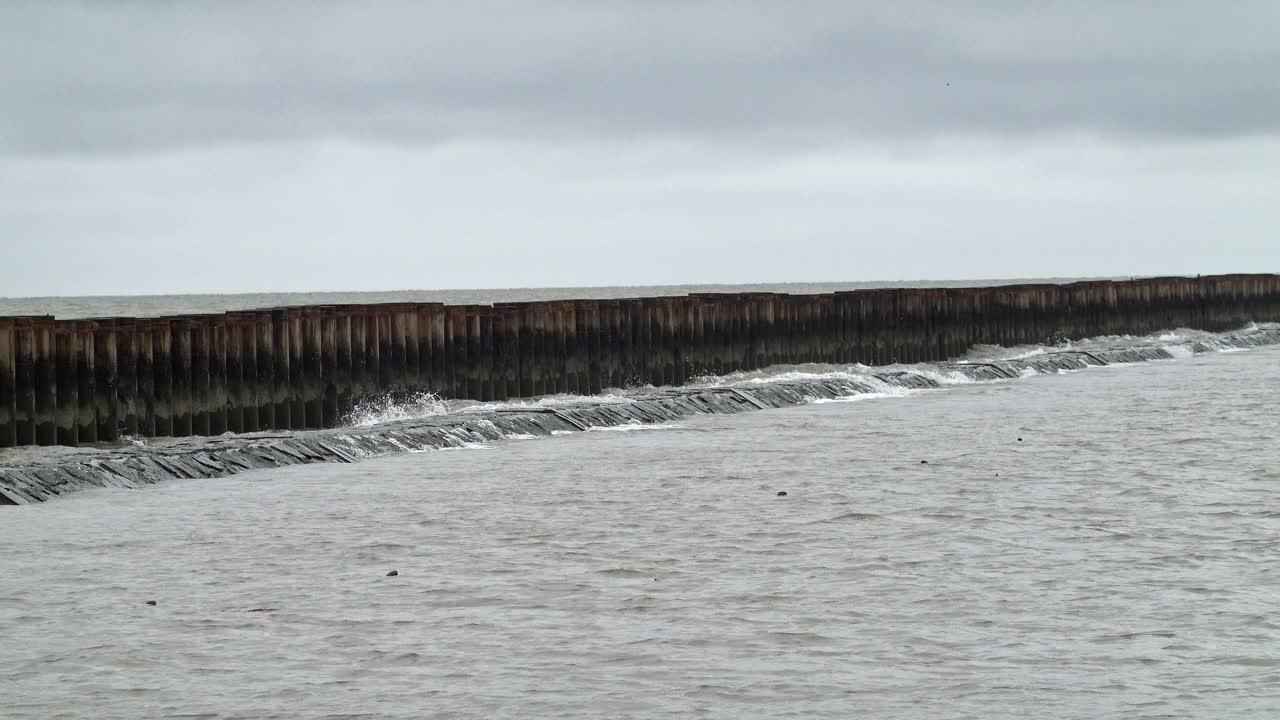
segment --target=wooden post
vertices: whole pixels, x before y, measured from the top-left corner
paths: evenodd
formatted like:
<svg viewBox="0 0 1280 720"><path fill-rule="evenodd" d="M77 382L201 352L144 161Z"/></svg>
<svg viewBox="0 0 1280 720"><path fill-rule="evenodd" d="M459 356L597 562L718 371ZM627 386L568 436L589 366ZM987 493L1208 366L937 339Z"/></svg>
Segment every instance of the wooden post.
<svg viewBox="0 0 1280 720"><path fill-rule="evenodd" d="M388 375L383 384L383 388L397 388L402 389L407 387L408 368L407 361L407 317L401 304L390 304L385 307L389 320L391 360L389 367L384 361L384 370L388 370Z"/></svg>
<svg viewBox="0 0 1280 720"><path fill-rule="evenodd" d="M191 436L191 389L192 357L190 320L184 317L175 317L170 320L172 373L172 391L171 402L172 436L182 437Z"/></svg>
<svg viewBox="0 0 1280 720"><path fill-rule="evenodd" d="M430 392L435 392L436 383L433 367L434 360L433 339L433 305L426 303L419 303L414 305L412 311L415 316L417 343L417 373L416 385L419 390Z"/></svg>
<svg viewBox="0 0 1280 720"><path fill-rule="evenodd" d="M211 434L210 389L211 384L210 363L210 342L211 328L217 315L201 315L190 318L191 378L191 434L205 436Z"/></svg>
<svg viewBox="0 0 1280 720"><path fill-rule="evenodd" d="M347 306L326 308L324 319L324 332L327 337L332 336L333 357L332 376L326 386L326 392L332 391L333 414L331 423L327 423L327 427L335 427L343 423L353 406L351 312Z"/></svg>
<svg viewBox="0 0 1280 720"><path fill-rule="evenodd" d="M55 443L64 446L78 446L78 425L77 420L78 392L75 333L71 323L63 321L57 321L53 329L55 376L54 380L55 418Z"/></svg>
<svg viewBox="0 0 1280 720"><path fill-rule="evenodd" d="M719 375L723 373L724 351L719 321L721 304L718 295L713 293L702 293L694 296L697 300L697 311L698 319L695 325L700 351L700 363L699 374L712 374Z"/></svg>
<svg viewBox="0 0 1280 720"><path fill-rule="evenodd" d="M380 383L383 373L381 367L385 344L379 321L379 314L375 306L365 306L366 348L366 394L378 393L384 386Z"/></svg>
<svg viewBox="0 0 1280 720"><path fill-rule="evenodd" d="M344 312L348 319L349 335L350 369L347 396L343 402L348 411L354 408L355 403L366 394L367 378L368 346L367 311L363 306L352 305L346 307Z"/></svg>
<svg viewBox="0 0 1280 720"><path fill-rule="evenodd" d="M138 434L144 437L156 437L156 386L154 366L154 346L152 325L153 321L149 319L139 319L134 322L135 368L138 387L138 394L135 404L135 410L138 420Z"/></svg>
<svg viewBox="0 0 1280 720"><path fill-rule="evenodd" d="M246 433L246 424L244 402L243 336L241 316L234 313L226 313L225 318L224 370L226 375L227 415L227 430L233 433Z"/></svg>
<svg viewBox="0 0 1280 720"><path fill-rule="evenodd" d="M258 339L256 313L249 311L236 313L240 335L240 368L241 372L240 403L244 427L243 432L248 433L259 432L263 427L258 413L259 405L258 397L260 392L257 344Z"/></svg>
<svg viewBox="0 0 1280 720"><path fill-rule="evenodd" d="M513 392L516 397L533 397L536 393L534 388L537 369L534 342L535 305L531 303L514 303L511 308L517 319L514 331L517 335L516 346L518 350L518 356L516 360L519 383Z"/></svg>
<svg viewBox="0 0 1280 720"><path fill-rule="evenodd" d="M397 364L397 358L395 353L396 339L393 335L391 312L386 305L374 305L376 313L379 351L378 380L378 391L386 391L394 385L397 377L397 368L402 367L402 362ZM400 342L401 352L403 349L403 341L402 336Z"/></svg>
<svg viewBox="0 0 1280 720"><path fill-rule="evenodd" d="M598 305L593 301L581 300L573 303L576 323L579 359L579 392L584 395L597 395L602 388L601 380L600 347Z"/></svg>
<svg viewBox="0 0 1280 720"><path fill-rule="evenodd" d="M494 400L503 400L519 395L519 361L518 354L519 314L517 309L505 304L496 306L493 311L494 381Z"/></svg>
<svg viewBox="0 0 1280 720"><path fill-rule="evenodd" d="M288 395L290 428L296 430L307 428L306 415L306 397L307 367L304 338L304 319L305 310L301 308L289 308L286 313L288 325L288 342L289 374Z"/></svg>
<svg viewBox="0 0 1280 720"><path fill-rule="evenodd" d="M641 367L640 373L643 383L657 387L662 385L662 372L661 353L657 346L661 338L659 314L660 308L657 298L642 298L637 301L637 315L635 328L637 333L636 345Z"/></svg>
<svg viewBox="0 0 1280 720"><path fill-rule="evenodd" d="M450 398L459 399L466 397L467 379L467 358L466 323L464 310L458 306L445 306L444 340L447 357L448 375L445 396Z"/></svg>
<svg viewBox="0 0 1280 720"><path fill-rule="evenodd" d="M16 340L15 319L6 317L0 317L0 448L16 446L18 442L16 400L17 393Z"/></svg>
<svg viewBox="0 0 1280 720"><path fill-rule="evenodd" d="M579 326L577 310L573 301L557 302L558 323L557 330L563 344L563 367L561 392L568 394L585 394L586 378L585 364L581 358L582 349L581 338L582 333Z"/></svg>
<svg viewBox="0 0 1280 720"><path fill-rule="evenodd" d="M37 422L35 380L35 361L36 337L33 317L17 317L13 319L14 333L14 417L16 445L36 445L36 428Z"/></svg>
<svg viewBox="0 0 1280 720"><path fill-rule="evenodd" d="M611 387L626 388L636 383L633 377L633 324L631 316L633 304L630 299L616 299L606 302L610 315L610 334L611 342L610 361L612 365L610 383Z"/></svg>
<svg viewBox="0 0 1280 720"><path fill-rule="evenodd" d="M444 304L433 303L426 307L430 321L431 369L431 390L440 397L447 397L453 381L451 359L446 340L446 322L447 318Z"/></svg>
<svg viewBox="0 0 1280 720"><path fill-rule="evenodd" d="M57 444L57 365L55 351L54 328L54 319L50 316L33 319L33 365L36 421L35 426L36 445L51 446Z"/></svg>
<svg viewBox="0 0 1280 720"><path fill-rule="evenodd" d="M494 335L494 313L491 308L483 306L476 306L474 310L474 325L477 330L477 339L478 362L475 363L479 376L477 399L488 402L494 400L496 395L495 358L496 345Z"/></svg>
<svg viewBox="0 0 1280 720"><path fill-rule="evenodd" d="M465 307L468 368L468 380L465 397L477 400L484 400L484 343L482 335L481 318L482 310L473 304Z"/></svg>
<svg viewBox="0 0 1280 720"><path fill-rule="evenodd" d="M228 325L226 314L210 315L207 323L208 341L209 392L208 399L209 429L210 435L220 435L228 431L229 402L227 366Z"/></svg>
<svg viewBox="0 0 1280 720"><path fill-rule="evenodd" d="M101 442L116 442L125 426L125 406L121 399L135 395L131 365L127 373L121 366L120 350L121 321L115 318L99 320L95 336L95 401L97 421L97 439Z"/></svg>
<svg viewBox="0 0 1280 720"><path fill-rule="evenodd" d="M536 325L534 335L534 350L536 359L537 373L534 385L534 395L542 396L554 394L562 390L562 375L563 357L560 351L562 344L562 338L559 333L558 306L547 302L540 302L535 305Z"/></svg>
<svg viewBox="0 0 1280 720"><path fill-rule="evenodd" d="M404 335L405 368L402 382L408 390L422 390L421 349L422 335L420 325L418 308L415 304L403 303L400 311L403 317Z"/></svg>
<svg viewBox="0 0 1280 720"><path fill-rule="evenodd" d="M310 307L303 310L303 337L304 373L303 394L305 406L305 428L310 429L319 429L325 427L324 387L323 326L320 308Z"/></svg>
<svg viewBox="0 0 1280 720"><path fill-rule="evenodd" d="M97 442L95 343L96 322L91 320L79 320L72 323L73 343L76 364L75 377L77 385L76 430L77 442L83 444L92 444Z"/></svg>
<svg viewBox="0 0 1280 720"><path fill-rule="evenodd" d="M276 397L276 387L274 347L274 331L272 325L272 314L270 310L254 310L251 315L255 337L254 365L256 369L255 394L257 416L259 429L264 431L278 427L275 417Z"/></svg>
<svg viewBox="0 0 1280 720"><path fill-rule="evenodd" d="M669 384L676 385L682 385L686 381L687 345L687 298L681 297L670 297L665 299L667 303L670 334L671 377Z"/></svg>
<svg viewBox="0 0 1280 720"><path fill-rule="evenodd" d="M336 311L332 306L313 308L316 323L317 345L319 352L319 365L314 396L319 404L320 412L318 427L328 428L337 426L339 413L336 378L337 368L337 334Z"/></svg>
<svg viewBox="0 0 1280 720"><path fill-rule="evenodd" d="M291 409L291 395L292 394L290 312L288 308L278 307L271 310L272 351L274 384L271 399L273 406L273 428L287 430L294 427Z"/></svg>

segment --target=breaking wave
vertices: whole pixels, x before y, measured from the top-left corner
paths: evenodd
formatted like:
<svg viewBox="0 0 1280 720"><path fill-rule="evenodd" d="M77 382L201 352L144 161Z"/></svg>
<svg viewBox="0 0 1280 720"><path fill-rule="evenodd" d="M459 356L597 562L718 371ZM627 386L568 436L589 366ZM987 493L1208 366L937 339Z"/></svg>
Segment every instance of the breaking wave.
<svg viewBox="0 0 1280 720"><path fill-rule="evenodd" d="M415 392L407 394L389 392L360 399L345 417L344 425L352 427L369 427L397 421L421 419L427 417L446 414L450 410L448 402L436 394L428 392Z"/></svg>

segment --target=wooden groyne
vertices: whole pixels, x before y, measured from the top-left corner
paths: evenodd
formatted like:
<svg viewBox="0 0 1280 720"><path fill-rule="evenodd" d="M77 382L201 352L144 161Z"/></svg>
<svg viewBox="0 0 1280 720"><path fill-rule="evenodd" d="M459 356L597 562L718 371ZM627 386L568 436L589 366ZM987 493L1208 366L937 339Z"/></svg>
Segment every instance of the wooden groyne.
<svg viewBox="0 0 1280 720"><path fill-rule="evenodd" d="M978 344L1014 345L1110 334L1140 334L1179 326L1220 332L1253 321L1280 321L1280 275L1254 274L947 289L883 289L807 295L756 293L470 305L418 303L292 307L173 317L60 320L50 316L0 318L0 447L27 445L82 445L115 441L123 434L149 437L333 428L359 398L390 391L431 391L443 397L486 401L558 393L594 394L607 387L678 385L699 375L756 369L780 363L822 362L879 365L947 360Z"/></svg>
<svg viewBox="0 0 1280 720"><path fill-rule="evenodd" d="M35 503L90 488L136 488L172 479L225 477L250 470L313 463L348 463L389 454L458 447L516 437L544 436L637 424L669 423L704 414L734 414L785 407L894 389L927 390L941 386L937 378L949 375L975 381L1013 381L1031 375L1083 370L1093 367L1171 359L1174 346L1181 348L1180 354L1251 348L1280 344L1280 328L1271 327L1168 343L1132 345L1130 341L1084 350L1066 350L987 362L945 363L908 369L870 368L861 373L821 374L801 379L730 385L636 390L621 395L521 405L483 404L466 410L363 427L162 440L124 447L29 452L15 451L15 457L0 464L0 506Z"/></svg>

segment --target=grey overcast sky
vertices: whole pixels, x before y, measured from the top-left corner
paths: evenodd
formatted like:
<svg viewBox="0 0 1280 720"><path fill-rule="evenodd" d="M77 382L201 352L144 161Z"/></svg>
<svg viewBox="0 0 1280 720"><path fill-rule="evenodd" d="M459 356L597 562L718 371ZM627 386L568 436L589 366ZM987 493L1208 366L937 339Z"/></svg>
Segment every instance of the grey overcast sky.
<svg viewBox="0 0 1280 720"><path fill-rule="evenodd" d="M1280 271L1280 1L965 0L884 2L679 2L664 0L404 2L69 2L8 0L0 8L0 296L846 280L886 280Z"/></svg>

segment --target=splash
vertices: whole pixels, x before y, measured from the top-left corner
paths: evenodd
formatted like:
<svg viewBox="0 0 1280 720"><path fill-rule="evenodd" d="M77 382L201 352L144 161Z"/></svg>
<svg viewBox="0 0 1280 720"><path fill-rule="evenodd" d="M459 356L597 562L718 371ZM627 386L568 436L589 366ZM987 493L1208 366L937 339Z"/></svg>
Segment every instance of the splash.
<svg viewBox="0 0 1280 720"><path fill-rule="evenodd" d="M436 394L427 392L417 392L406 394L388 392L364 398L356 403L346 416L344 424L355 427L368 427L393 422L446 414L449 408L447 403Z"/></svg>

